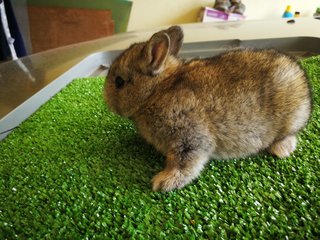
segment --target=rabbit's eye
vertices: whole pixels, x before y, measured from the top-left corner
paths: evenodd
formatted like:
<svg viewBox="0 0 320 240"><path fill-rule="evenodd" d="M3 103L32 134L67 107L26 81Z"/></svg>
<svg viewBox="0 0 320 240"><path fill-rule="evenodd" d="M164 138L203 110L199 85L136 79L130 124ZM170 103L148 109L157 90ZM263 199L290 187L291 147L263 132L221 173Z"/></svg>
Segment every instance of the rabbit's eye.
<svg viewBox="0 0 320 240"><path fill-rule="evenodd" d="M124 79L119 76L117 76L115 80L115 84L116 88L122 88L124 85L125 81L123 80Z"/></svg>

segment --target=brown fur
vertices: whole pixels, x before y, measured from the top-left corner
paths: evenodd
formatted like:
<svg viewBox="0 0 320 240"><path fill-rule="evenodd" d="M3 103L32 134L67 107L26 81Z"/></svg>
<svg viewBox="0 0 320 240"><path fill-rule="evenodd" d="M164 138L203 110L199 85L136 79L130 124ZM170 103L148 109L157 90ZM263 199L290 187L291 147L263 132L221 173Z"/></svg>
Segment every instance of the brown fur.
<svg viewBox="0 0 320 240"><path fill-rule="evenodd" d="M226 52L220 55L206 59L186 61L178 58L177 54L182 44L183 34L180 27L175 26L154 34L149 41L132 45L117 58L111 66L105 86L105 99L111 110L134 121L141 135L158 150L167 156L166 168L153 178L153 189L167 191L185 186L197 177L210 158L224 159L247 156L266 149L279 157L285 157L295 150L296 142L296 135L307 123L311 110L310 92L307 79L302 69L292 58L273 50L260 50L240 49ZM124 81L123 87L117 88L115 83L118 76Z"/></svg>

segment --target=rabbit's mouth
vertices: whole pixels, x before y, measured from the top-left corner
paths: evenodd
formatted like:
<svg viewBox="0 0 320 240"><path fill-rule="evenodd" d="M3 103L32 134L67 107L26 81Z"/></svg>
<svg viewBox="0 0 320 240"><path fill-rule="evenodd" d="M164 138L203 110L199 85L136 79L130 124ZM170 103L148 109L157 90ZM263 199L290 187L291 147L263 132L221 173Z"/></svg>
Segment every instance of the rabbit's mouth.
<svg viewBox="0 0 320 240"><path fill-rule="evenodd" d="M113 104L109 97L107 95L106 98L106 104L109 110L114 113L119 115L123 115L122 114L118 107L117 108L117 104Z"/></svg>
<svg viewBox="0 0 320 240"><path fill-rule="evenodd" d="M124 117L128 117L128 113L127 115L126 112L121 106L119 106L118 100L117 102L117 98L111 97L107 95L106 96L105 98L106 102L107 108L112 112L116 114Z"/></svg>
<svg viewBox="0 0 320 240"><path fill-rule="evenodd" d="M108 93L108 89L106 86L104 93L104 98L107 108L112 112L120 115L119 111L116 106L116 104L114 104L114 100L111 100L115 98L110 97L110 94Z"/></svg>
<svg viewBox="0 0 320 240"><path fill-rule="evenodd" d="M107 106L110 111L119 115L122 115L116 110L118 109L114 109L116 108L112 106L107 102Z"/></svg>

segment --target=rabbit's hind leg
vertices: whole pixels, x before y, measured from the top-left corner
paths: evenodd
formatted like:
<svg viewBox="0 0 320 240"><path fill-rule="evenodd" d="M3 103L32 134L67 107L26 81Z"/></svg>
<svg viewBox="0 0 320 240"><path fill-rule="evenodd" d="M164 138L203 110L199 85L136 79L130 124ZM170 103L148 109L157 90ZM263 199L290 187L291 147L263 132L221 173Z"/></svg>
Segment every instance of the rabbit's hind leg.
<svg viewBox="0 0 320 240"><path fill-rule="evenodd" d="M209 154L205 152L199 153L201 152L194 152L189 154L183 159L178 155L170 152L167 156L165 169L154 176L152 180L153 186L153 191L170 191L175 189L179 189L190 183L193 180L198 177L205 164L209 161Z"/></svg>
<svg viewBox="0 0 320 240"><path fill-rule="evenodd" d="M294 135L290 135L281 140L274 143L268 148L269 152L275 155L280 158L288 157L296 148L297 142L297 137Z"/></svg>

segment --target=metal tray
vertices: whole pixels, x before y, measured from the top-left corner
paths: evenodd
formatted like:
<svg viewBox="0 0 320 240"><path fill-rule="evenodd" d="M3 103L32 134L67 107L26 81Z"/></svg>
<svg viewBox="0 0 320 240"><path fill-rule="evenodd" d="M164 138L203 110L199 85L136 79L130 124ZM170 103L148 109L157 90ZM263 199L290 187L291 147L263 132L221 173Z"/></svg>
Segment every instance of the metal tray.
<svg viewBox="0 0 320 240"><path fill-rule="evenodd" d="M46 102L68 84L76 78L91 76L97 76L106 75L108 66L121 51L111 51L95 53L87 57L73 67L68 70L63 74L49 83L40 87L32 96L25 100L11 111L3 116L0 120L0 140L4 139L10 132L37 110L40 106ZM229 49L241 47L246 48L274 48L295 56L298 58L302 58L320 54L320 38L312 37L291 37L289 38L279 38L252 40L244 40L242 41L238 39L219 41L198 42L194 43L187 43L183 45L180 54L181 57L186 58L200 57L201 58L213 56Z"/></svg>

